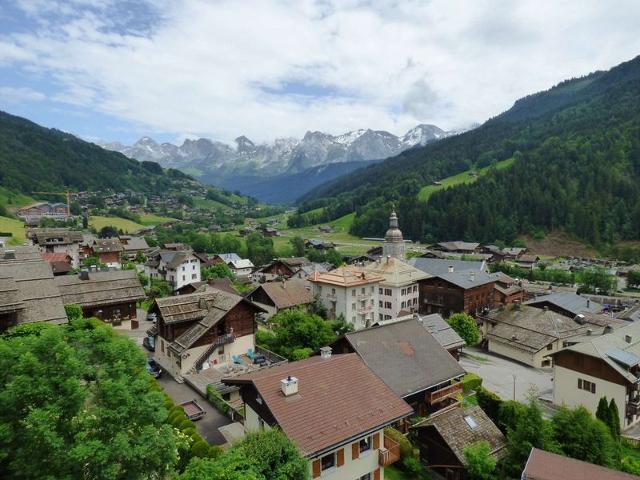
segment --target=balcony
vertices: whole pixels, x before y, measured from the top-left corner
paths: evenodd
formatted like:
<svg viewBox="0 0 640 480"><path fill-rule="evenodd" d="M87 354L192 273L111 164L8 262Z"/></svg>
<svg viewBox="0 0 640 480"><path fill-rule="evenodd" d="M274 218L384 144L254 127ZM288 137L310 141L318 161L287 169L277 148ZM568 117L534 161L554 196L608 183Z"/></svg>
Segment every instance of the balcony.
<svg viewBox="0 0 640 480"><path fill-rule="evenodd" d="M356 310L358 314L364 314L371 313L373 310L373 306L369 305L365 305L367 306L358 306Z"/></svg>
<svg viewBox="0 0 640 480"><path fill-rule="evenodd" d="M458 382L447 386L438 390L431 392L427 393L427 402L430 404L438 403L443 401L449 398L455 397L458 393L462 393L463 388L462 383Z"/></svg>
<svg viewBox="0 0 640 480"><path fill-rule="evenodd" d="M372 295L371 293L368 293L364 294L360 294L356 297L358 301L367 301L371 299Z"/></svg>
<svg viewBox="0 0 640 480"><path fill-rule="evenodd" d="M379 450L379 465L382 467L386 467L398 461L400 457L400 448L399 444L390 438L384 435L384 439L383 446Z"/></svg>
<svg viewBox="0 0 640 480"><path fill-rule="evenodd" d="M640 397L636 397L629 400L626 406L626 412L627 416L634 415L639 415L640 413Z"/></svg>

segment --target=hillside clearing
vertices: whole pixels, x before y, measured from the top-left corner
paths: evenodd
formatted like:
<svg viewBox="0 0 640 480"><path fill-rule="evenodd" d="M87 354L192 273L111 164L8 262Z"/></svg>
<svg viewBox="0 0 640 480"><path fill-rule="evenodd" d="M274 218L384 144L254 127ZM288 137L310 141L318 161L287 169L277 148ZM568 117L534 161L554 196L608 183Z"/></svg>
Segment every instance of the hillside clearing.
<svg viewBox="0 0 640 480"><path fill-rule="evenodd" d="M89 220L89 225L93 227L98 231L107 226L111 226L126 233L133 233L144 228L144 225L139 224L127 219L116 217L91 216Z"/></svg>
<svg viewBox="0 0 640 480"><path fill-rule="evenodd" d="M565 256L598 257L597 251L584 243L561 231L554 231L546 235L544 239L537 240L527 236L521 236L520 238L528 248L530 253L542 256L554 257Z"/></svg>
<svg viewBox="0 0 640 480"><path fill-rule="evenodd" d="M145 214L141 216L141 224L145 226L157 225L168 222L175 221L176 219L170 217L160 216L153 214Z"/></svg>
<svg viewBox="0 0 640 480"><path fill-rule="evenodd" d="M477 171L475 176L471 174L474 172L471 169L443 179L438 182L442 185L429 185L422 188L418 194L418 201L427 201L433 193L444 189L459 185L475 182L479 178L486 174L494 166L498 171L510 167L514 162L514 158L510 158L496 163L490 166L485 167Z"/></svg>
<svg viewBox="0 0 640 480"><path fill-rule="evenodd" d="M23 244L26 240L24 224L21 221L6 217L0 217L0 233L4 232L13 234L8 243L11 245L19 245Z"/></svg>
<svg viewBox="0 0 640 480"><path fill-rule="evenodd" d="M21 193L17 193L10 190L4 187L0 187L0 205L4 205L9 210L14 210L37 202L36 200L28 196Z"/></svg>

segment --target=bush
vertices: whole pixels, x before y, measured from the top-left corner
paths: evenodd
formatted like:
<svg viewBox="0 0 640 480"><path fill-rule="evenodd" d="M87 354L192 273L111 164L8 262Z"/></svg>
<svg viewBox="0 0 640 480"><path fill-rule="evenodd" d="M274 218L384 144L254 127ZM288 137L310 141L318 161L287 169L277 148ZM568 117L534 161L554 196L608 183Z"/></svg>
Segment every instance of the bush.
<svg viewBox="0 0 640 480"><path fill-rule="evenodd" d="M413 446L409 439L403 434L399 431L391 427L386 427L384 430L384 434L400 445L400 459L413 458L417 459L418 455L417 451Z"/></svg>
<svg viewBox="0 0 640 480"><path fill-rule="evenodd" d="M208 443L201 439L193 443L190 452L192 457L196 457L203 458L208 457L209 447Z"/></svg>
<svg viewBox="0 0 640 480"><path fill-rule="evenodd" d="M181 421L179 425L180 430L184 431L191 428L195 429L195 424L191 420L185 419Z"/></svg>
<svg viewBox="0 0 640 480"><path fill-rule="evenodd" d="M222 414L228 415L231 410L230 405L222 398L220 394L213 385L207 385L207 398Z"/></svg>
<svg viewBox="0 0 640 480"><path fill-rule="evenodd" d="M64 307L68 320L70 321L83 318L83 313L82 309L79 305L75 304L66 304L68 305L64 305Z"/></svg>
<svg viewBox="0 0 640 480"><path fill-rule="evenodd" d="M467 373L462 380L463 388L463 392L466 394L476 390L480 388L482 384L482 378L474 373Z"/></svg>
<svg viewBox="0 0 640 480"><path fill-rule="evenodd" d="M415 478L419 476L422 471L422 467L419 460L413 457L406 457L401 462L401 469L411 476L411 478Z"/></svg>
<svg viewBox="0 0 640 480"><path fill-rule="evenodd" d="M476 397L478 401L478 404L489 417L496 425L500 425L500 408L503 402L499 396L481 386L476 390Z"/></svg>
<svg viewBox="0 0 640 480"><path fill-rule="evenodd" d="M222 448L218 445L211 445L209 448L207 456L210 458L216 459L220 457L223 453L223 452Z"/></svg>

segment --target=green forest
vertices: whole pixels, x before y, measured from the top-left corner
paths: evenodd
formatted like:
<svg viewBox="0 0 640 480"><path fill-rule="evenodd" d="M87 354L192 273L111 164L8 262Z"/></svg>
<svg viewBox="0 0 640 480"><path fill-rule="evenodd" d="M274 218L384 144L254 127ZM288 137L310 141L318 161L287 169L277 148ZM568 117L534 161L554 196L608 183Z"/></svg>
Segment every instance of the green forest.
<svg viewBox="0 0 640 480"><path fill-rule="evenodd" d="M593 245L610 244L620 240L637 239L640 233L640 57L605 72L596 72L582 78L568 80L547 91L526 97L516 102L512 108L476 129L400 155L319 188L301 200L300 213L323 207L323 216L355 210L356 216L350 233L362 236L380 236L385 230L391 204L396 206L406 238L427 241L460 239L484 242L511 242L521 233L539 236L556 229L563 230ZM417 195L423 187L455 174L486 168L490 170L475 182L436 191L425 202L417 201ZM513 166L499 170L490 167L508 159L513 159Z"/></svg>

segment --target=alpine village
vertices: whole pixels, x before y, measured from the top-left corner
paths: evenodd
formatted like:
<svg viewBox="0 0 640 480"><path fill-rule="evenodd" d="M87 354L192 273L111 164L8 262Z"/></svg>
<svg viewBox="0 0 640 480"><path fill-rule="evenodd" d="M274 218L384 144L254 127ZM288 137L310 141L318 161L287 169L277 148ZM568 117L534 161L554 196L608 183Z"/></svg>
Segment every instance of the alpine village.
<svg viewBox="0 0 640 480"><path fill-rule="evenodd" d="M464 2L456 7L445 2L165 2L23 0L0 4L0 350L0 478L8 480L428 480L640 480L640 55L640 6L634 2Z"/></svg>

